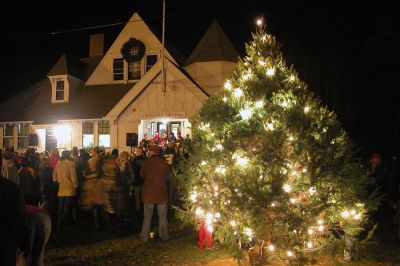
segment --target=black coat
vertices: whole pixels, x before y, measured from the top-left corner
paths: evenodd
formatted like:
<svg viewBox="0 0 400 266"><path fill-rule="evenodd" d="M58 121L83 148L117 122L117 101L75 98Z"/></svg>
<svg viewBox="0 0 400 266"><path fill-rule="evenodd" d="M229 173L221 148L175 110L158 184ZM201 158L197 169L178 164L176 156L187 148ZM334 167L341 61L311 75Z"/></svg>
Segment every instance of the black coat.
<svg viewBox="0 0 400 266"><path fill-rule="evenodd" d="M142 164L145 159L143 156L138 156L140 157L135 157L132 161L132 167L134 175L133 186L143 186L144 181L140 176L140 175Z"/></svg>
<svg viewBox="0 0 400 266"><path fill-rule="evenodd" d="M29 249L25 224L26 214L25 206L23 198L19 191L19 189L17 185L11 181L3 177L0 177L0 213L1 217L0 222L0 265L4 266L15 265L16 255L16 247L19 247L20 250L26 253Z"/></svg>

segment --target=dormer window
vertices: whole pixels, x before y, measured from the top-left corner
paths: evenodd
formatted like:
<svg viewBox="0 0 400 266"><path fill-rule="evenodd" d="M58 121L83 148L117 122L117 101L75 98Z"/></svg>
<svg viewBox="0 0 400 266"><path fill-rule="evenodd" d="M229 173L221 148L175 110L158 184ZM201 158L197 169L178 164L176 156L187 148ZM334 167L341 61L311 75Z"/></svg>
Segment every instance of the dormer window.
<svg viewBox="0 0 400 266"><path fill-rule="evenodd" d="M65 95L64 80L57 80L56 83L56 101L64 101Z"/></svg>
<svg viewBox="0 0 400 266"><path fill-rule="evenodd" d="M52 103L67 103L69 100L69 85L67 75L58 76L52 76L48 78L50 79L52 86L52 97L51 99Z"/></svg>

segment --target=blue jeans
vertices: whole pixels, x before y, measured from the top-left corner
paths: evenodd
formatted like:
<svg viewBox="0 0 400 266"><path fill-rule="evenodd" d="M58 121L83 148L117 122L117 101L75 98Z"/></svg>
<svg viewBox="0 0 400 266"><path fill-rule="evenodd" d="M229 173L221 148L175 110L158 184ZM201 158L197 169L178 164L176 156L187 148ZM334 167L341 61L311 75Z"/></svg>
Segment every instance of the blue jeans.
<svg viewBox="0 0 400 266"><path fill-rule="evenodd" d="M169 239L168 230L167 209L167 205L166 203L164 204L157 204L157 211L159 218L159 237L163 240L165 241ZM147 241L148 240L151 227L151 222L155 204L145 203L144 206L144 215L141 233L140 237L143 241Z"/></svg>
<svg viewBox="0 0 400 266"><path fill-rule="evenodd" d="M72 211L72 207L74 199L74 196L59 196L58 215L58 228L59 228L63 225L70 223L71 219Z"/></svg>

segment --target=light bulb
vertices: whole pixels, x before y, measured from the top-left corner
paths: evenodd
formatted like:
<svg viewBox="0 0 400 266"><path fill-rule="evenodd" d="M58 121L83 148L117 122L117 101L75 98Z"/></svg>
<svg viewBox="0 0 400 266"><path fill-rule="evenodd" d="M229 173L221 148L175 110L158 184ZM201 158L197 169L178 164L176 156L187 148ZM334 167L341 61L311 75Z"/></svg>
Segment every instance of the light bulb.
<svg viewBox="0 0 400 266"><path fill-rule="evenodd" d="M268 248L270 251L274 251L275 249L274 244L273 246L272 244L268 246Z"/></svg>
<svg viewBox="0 0 400 266"><path fill-rule="evenodd" d="M309 230L308 228L308 234L311 235L315 232L310 228Z"/></svg>
<svg viewBox="0 0 400 266"><path fill-rule="evenodd" d="M277 204L273 202L272 204L271 202L271 207L275 207L276 205Z"/></svg>
<svg viewBox="0 0 400 266"><path fill-rule="evenodd" d="M227 102L227 97L223 97L222 101L223 100L225 102Z"/></svg>
<svg viewBox="0 0 400 266"><path fill-rule="evenodd" d="M354 210L352 210L350 211L351 215L355 215L356 213L356 211Z"/></svg>
<svg viewBox="0 0 400 266"><path fill-rule="evenodd" d="M274 76L275 74L275 68L270 68L266 71L266 75L270 77Z"/></svg>
<svg viewBox="0 0 400 266"><path fill-rule="evenodd" d="M291 76L290 74L289 81L294 81L295 80L295 76L292 74Z"/></svg>
<svg viewBox="0 0 400 266"><path fill-rule="evenodd" d="M307 248L309 249L313 248L313 244L310 242L307 243Z"/></svg>
<svg viewBox="0 0 400 266"><path fill-rule="evenodd" d="M354 214L354 219L357 220L358 220L362 217L361 216L360 214L356 214L355 216Z"/></svg>
<svg viewBox="0 0 400 266"><path fill-rule="evenodd" d="M196 192L193 192L190 197L190 198L192 201L196 201L197 197L198 196Z"/></svg>
<svg viewBox="0 0 400 266"><path fill-rule="evenodd" d="M256 105L258 108L262 108L264 106L264 102L261 100L256 102Z"/></svg>
<svg viewBox="0 0 400 266"><path fill-rule="evenodd" d="M311 108L308 106L307 106L304 108L304 112L307 113L309 112Z"/></svg>
<svg viewBox="0 0 400 266"><path fill-rule="evenodd" d="M267 129L271 131L275 130L274 129L274 125L271 123L267 123L266 126Z"/></svg>
<svg viewBox="0 0 400 266"><path fill-rule="evenodd" d="M199 216L203 216L204 215L204 211L200 208L197 208L195 212L196 215Z"/></svg>
<svg viewBox="0 0 400 266"><path fill-rule="evenodd" d="M240 111L239 110L240 115L243 120L248 120L252 115L252 111L249 109L244 109Z"/></svg>
<svg viewBox="0 0 400 266"><path fill-rule="evenodd" d="M219 212L215 213L215 218L220 218L221 216Z"/></svg>
<svg viewBox="0 0 400 266"><path fill-rule="evenodd" d="M285 101L283 102L282 102L281 106L285 108L288 107L288 103L289 102Z"/></svg>
<svg viewBox="0 0 400 266"><path fill-rule="evenodd" d="M248 163L248 159L244 157L238 156L237 156L236 160L239 165L242 166L246 166Z"/></svg>
<svg viewBox="0 0 400 266"><path fill-rule="evenodd" d="M231 90L232 86L231 82L228 80L224 83L224 88L227 90Z"/></svg>
<svg viewBox="0 0 400 266"><path fill-rule="evenodd" d="M243 92L240 88L236 88L238 89L235 89L234 94L234 96L238 98L243 96Z"/></svg>
<svg viewBox="0 0 400 266"><path fill-rule="evenodd" d="M314 187L310 187L308 191L310 194L310 195L314 195L316 193L316 189Z"/></svg>
<svg viewBox="0 0 400 266"><path fill-rule="evenodd" d="M208 163L206 161L202 161L201 164L201 166L204 166Z"/></svg>
<svg viewBox="0 0 400 266"><path fill-rule="evenodd" d="M236 227L236 221L235 220L231 220L230 223L230 225L234 227L235 225Z"/></svg>
<svg viewBox="0 0 400 266"><path fill-rule="evenodd" d="M224 147L220 144L217 144L216 147L218 150L222 150L223 148Z"/></svg>
<svg viewBox="0 0 400 266"><path fill-rule="evenodd" d="M263 23L263 19L260 18L256 20L256 24L257 26L261 26Z"/></svg>
<svg viewBox="0 0 400 266"><path fill-rule="evenodd" d="M258 63L260 64L258 65L265 66L266 64L266 62L262 60L261 59Z"/></svg>
<svg viewBox="0 0 400 266"><path fill-rule="evenodd" d="M293 256L293 252L291 251L287 251L287 255L288 257L292 257Z"/></svg>
<svg viewBox="0 0 400 266"><path fill-rule="evenodd" d="M317 229L318 229L318 231L322 232L324 230L324 226L320 225L319 225Z"/></svg>
<svg viewBox="0 0 400 266"><path fill-rule="evenodd" d="M344 218L348 218L350 216L350 212L346 210L342 212L342 217Z"/></svg>
<svg viewBox="0 0 400 266"><path fill-rule="evenodd" d="M293 204L295 204L297 200L295 199L297 198L290 198L290 202Z"/></svg>
<svg viewBox="0 0 400 266"><path fill-rule="evenodd" d="M307 168L303 168L302 171L304 173L308 172L307 171Z"/></svg>
<svg viewBox="0 0 400 266"><path fill-rule="evenodd" d="M289 184L284 184L283 186L283 190L288 193L291 192L292 188Z"/></svg>
<svg viewBox="0 0 400 266"><path fill-rule="evenodd" d="M319 219L318 221L317 219L317 224L320 225L323 223L323 220Z"/></svg>
<svg viewBox="0 0 400 266"><path fill-rule="evenodd" d="M254 234L253 233L251 229L246 227L245 229L244 227L244 233L249 237L250 237Z"/></svg>
<svg viewBox="0 0 400 266"><path fill-rule="evenodd" d="M295 140L294 139L294 137L293 136L289 136L288 140L291 141Z"/></svg>
<svg viewBox="0 0 400 266"><path fill-rule="evenodd" d="M220 165L218 166L217 166L215 170L216 172L221 174L225 174L226 170L225 166L221 165Z"/></svg>

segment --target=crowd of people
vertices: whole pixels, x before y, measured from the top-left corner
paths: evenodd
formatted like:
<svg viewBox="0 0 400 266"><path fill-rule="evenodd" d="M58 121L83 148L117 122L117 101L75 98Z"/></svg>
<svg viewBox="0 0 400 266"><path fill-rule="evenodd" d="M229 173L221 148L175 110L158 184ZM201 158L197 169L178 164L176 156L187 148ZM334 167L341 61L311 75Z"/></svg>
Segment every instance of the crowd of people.
<svg viewBox="0 0 400 266"><path fill-rule="evenodd" d="M88 220L95 229L107 228L111 223L120 224L134 216L143 217L140 239L145 242L149 240L154 207L156 207L159 220L159 236L161 240L169 240L168 231L167 211L169 206L176 203L178 196L173 184L168 177L171 169L178 162L181 156L187 157L190 146L189 134L183 139L179 134L176 138L172 132L167 139L155 135L151 140L145 135L139 146L129 152L114 150L107 152L99 147L93 147L89 151L75 147L71 150L62 150L61 154L57 148L39 153L32 147L19 155L11 146L2 151L0 193L0 207L1 211L11 209L7 219L2 219L2 228L13 228L8 234L0 235L2 245L12 240L14 252L0 245L0 258L7 254L8 261L0 261L0 265L12 265L11 260L24 260L29 265L43 265L43 253L53 225L59 230L68 229L78 219ZM18 254L14 258L9 254Z"/></svg>

